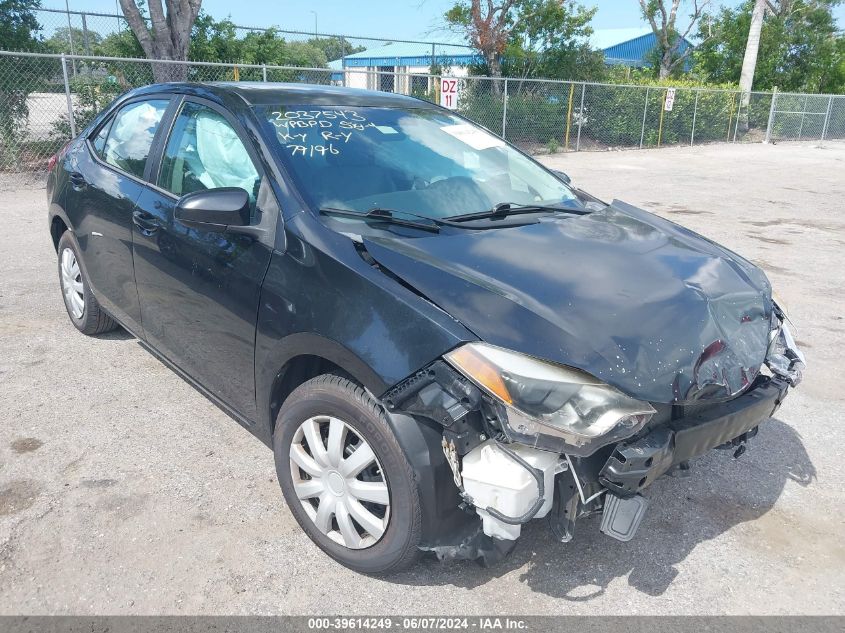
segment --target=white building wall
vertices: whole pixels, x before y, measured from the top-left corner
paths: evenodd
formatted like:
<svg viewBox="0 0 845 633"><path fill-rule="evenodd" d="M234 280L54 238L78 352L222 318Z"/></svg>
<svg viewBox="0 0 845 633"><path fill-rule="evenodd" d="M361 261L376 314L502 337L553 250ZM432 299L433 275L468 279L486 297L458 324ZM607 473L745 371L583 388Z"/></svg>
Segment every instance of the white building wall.
<svg viewBox="0 0 845 633"><path fill-rule="evenodd" d="M355 67L345 69L346 87L377 90L380 84L378 79L385 73L379 73L377 67ZM430 66L393 66L394 92L410 95L412 78L408 75L429 75ZM468 77L468 68L464 66L456 66L449 69L448 77ZM430 79L427 90L432 88Z"/></svg>

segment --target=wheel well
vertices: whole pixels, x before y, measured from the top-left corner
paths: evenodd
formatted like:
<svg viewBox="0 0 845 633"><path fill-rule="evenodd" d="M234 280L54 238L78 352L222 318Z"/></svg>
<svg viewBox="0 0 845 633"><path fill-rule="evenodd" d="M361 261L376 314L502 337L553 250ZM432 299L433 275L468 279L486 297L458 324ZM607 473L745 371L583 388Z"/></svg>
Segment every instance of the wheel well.
<svg viewBox="0 0 845 633"><path fill-rule="evenodd" d="M339 373L343 375L347 375L338 365L324 358L313 355L300 355L289 360L278 373L273 385L270 402L270 418L272 427L274 431L277 415L282 405L292 391L305 382L317 376L329 373Z"/></svg>
<svg viewBox="0 0 845 633"><path fill-rule="evenodd" d="M69 229L60 216L56 216L51 220L50 231L55 250L57 251L59 241L63 233Z"/></svg>

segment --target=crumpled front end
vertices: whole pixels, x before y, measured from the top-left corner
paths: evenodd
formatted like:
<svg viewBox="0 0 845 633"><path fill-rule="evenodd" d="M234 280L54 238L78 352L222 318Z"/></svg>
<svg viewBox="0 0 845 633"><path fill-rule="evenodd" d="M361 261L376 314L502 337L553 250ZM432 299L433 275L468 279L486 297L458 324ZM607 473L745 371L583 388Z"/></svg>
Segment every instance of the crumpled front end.
<svg viewBox="0 0 845 633"><path fill-rule="evenodd" d="M602 391L578 374L543 374L541 369L523 366L498 369L502 392L489 372L494 365L472 365L473 358L459 362L454 351L389 391L383 398L388 409L428 418L442 427L442 449L466 514L465 528L446 536L429 548L443 558L478 558L488 564L509 553L527 521L546 517L556 538L565 543L572 538L578 518L601 513L601 532L625 542L634 536L648 506L644 491L663 475L689 468L689 461L715 448L731 449L738 458L762 422L773 416L791 388L799 384L805 361L792 336L784 314L775 303L765 360L739 395L716 401L682 405L630 402L614 396L612 387ZM551 405L574 409L596 425L592 430L572 417L550 417L542 412ZM563 388L547 384L555 379L575 381ZM593 389L584 394L580 388L585 382ZM608 398L607 407L595 403L599 398ZM559 432L568 424L568 433Z"/></svg>
<svg viewBox="0 0 845 633"><path fill-rule="evenodd" d="M487 344L581 370L624 393L644 401L675 404L722 400L736 396L753 383L765 359L773 313L770 285L763 271L734 253L678 225L616 200L609 208L578 217L555 217L525 226L420 238L364 240L366 251L380 265L452 316Z"/></svg>

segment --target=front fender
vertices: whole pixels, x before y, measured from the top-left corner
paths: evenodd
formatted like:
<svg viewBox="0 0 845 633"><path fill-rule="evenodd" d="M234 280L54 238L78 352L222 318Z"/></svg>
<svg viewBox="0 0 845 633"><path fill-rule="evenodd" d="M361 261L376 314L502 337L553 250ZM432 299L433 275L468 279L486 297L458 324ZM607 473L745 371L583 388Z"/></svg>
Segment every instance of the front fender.
<svg viewBox="0 0 845 633"><path fill-rule="evenodd" d="M342 368L378 398L389 388L464 341L476 339L462 325L405 286L364 261L349 238L330 231L313 219L314 226L305 226L303 231L291 230L291 221L285 228L287 247L285 252L274 252L262 287L256 334L255 373L258 418L256 422L268 432L272 429L271 399L278 372L290 358L306 354L323 358Z"/></svg>

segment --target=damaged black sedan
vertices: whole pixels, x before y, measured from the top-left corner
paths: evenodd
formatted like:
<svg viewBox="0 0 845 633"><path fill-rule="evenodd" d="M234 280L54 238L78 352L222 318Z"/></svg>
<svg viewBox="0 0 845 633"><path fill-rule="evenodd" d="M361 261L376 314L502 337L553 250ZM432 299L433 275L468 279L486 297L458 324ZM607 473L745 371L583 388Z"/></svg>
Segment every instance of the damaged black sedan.
<svg viewBox="0 0 845 633"><path fill-rule="evenodd" d="M342 564L366 573L392 572L410 564L421 551L493 563L513 549L525 522L545 517L555 540L570 541L579 517L601 513L600 531L617 540L631 540L647 508L645 490L663 476L709 450L725 446L738 454L801 379L804 361L765 275L747 260L691 231L622 202L603 203L477 125L428 102L397 95L322 86L239 84L168 84L137 89L118 100L52 160L48 186L50 232L58 255L59 283L70 320L82 333L97 334L121 326L271 448L286 504L314 543Z"/></svg>

